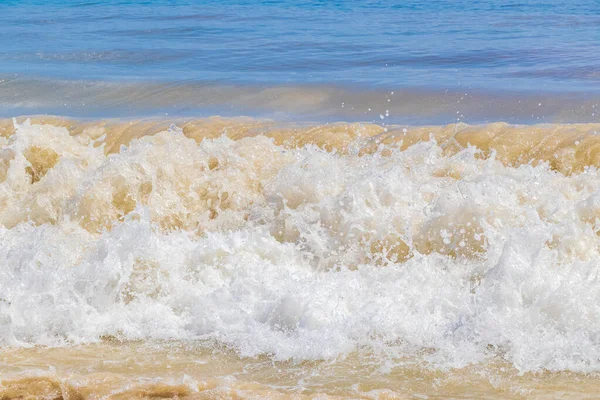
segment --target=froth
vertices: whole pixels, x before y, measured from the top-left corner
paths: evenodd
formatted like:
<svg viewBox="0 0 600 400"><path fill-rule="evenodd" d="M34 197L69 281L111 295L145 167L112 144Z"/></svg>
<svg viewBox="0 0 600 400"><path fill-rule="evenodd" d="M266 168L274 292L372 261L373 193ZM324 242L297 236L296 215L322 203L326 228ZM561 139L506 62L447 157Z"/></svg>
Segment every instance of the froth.
<svg viewBox="0 0 600 400"><path fill-rule="evenodd" d="M278 360L307 360L340 357L365 348L383 359L395 360L413 354L436 366L460 366L500 357L522 371L541 369L587 371L600 369L600 321L597 317L599 252L600 178L596 165L594 126L517 127L504 125L401 128L338 124L331 127L281 127L266 121L213 119L163 127L163 122L122 125L90 123L67 128L26 122L7 128L0 156L0 265L0 343L5 346L55 345L96 342L108 337L124 340L152 339L205 340L229 345L245 356L268 354ZM524 138L517 152L514 138ZM573 132L568 140L558 132Z"/></svg>

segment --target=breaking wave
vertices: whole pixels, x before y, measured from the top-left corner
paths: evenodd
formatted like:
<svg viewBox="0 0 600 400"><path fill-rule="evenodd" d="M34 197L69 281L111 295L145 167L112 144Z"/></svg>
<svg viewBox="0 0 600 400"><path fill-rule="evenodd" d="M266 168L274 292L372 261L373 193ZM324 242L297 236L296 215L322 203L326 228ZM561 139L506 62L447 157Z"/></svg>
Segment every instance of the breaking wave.
<svg viewBox="0 0 600 400"><path fill-rule="evenodd" d="M121 341L154 340L201 341L226 345L242 356L268 355L276 360L317 360L339 358L363 348L383 359L418 356L435 367L461 367L500 358L521 371L600 371L600 250L600 140L596 134L600 124L517 126L503 124L414 127L338 124L315 126L286 126L261 120L212 118L192 121L72 121L48 118L16 122L0 121L0 344L6 348L87 344L112 339Z"/></svg>

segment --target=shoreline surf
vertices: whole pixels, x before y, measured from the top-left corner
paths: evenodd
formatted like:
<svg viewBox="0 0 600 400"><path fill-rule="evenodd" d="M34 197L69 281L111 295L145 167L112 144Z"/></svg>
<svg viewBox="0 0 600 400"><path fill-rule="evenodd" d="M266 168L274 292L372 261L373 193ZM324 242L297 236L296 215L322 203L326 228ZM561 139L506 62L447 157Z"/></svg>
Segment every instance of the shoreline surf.
<svg viewBox="0 0 600 400"><path fill-rule="evenodd" d="M310 399L595 398L600 390L600 46L600 3L583 0L528 2L518 0L366 1L209 0L9 1L0 2L0 399Z"/></svg>
<svg viewBox="0 0 600 400"><path fill-rule="evenodd" d="M150 396L271 398L330 395L334 397L391 398L462 396L550 398L559 390L574 399L595 391L600 355L596 314L599 260L600 124L586 124L405 126L345 123L315 125L246 118L84 120L39 116L0 120L0 224L0 279L1 361L0 393L8 398L24 395L84 398L105 395L113 398Z"/></svg>

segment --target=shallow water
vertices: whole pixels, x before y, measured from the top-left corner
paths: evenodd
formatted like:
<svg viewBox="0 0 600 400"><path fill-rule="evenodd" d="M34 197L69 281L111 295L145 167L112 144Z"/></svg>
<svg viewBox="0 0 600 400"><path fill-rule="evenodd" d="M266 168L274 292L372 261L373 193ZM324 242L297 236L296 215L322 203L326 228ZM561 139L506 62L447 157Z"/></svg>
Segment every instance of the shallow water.
<svg viewBox="0 0 600 400"><path fill-rule="evenodd" d="M266 357L241 358L228 349L213 350L193 343L105 343L64 349L35 348L2 352L0 363L8 372L0 387L4 398L23 396L45 396L49 398L76 398L143 399L156 398L212 399L216 398L323 399L356 398L365 399L433 399L465 398L512 399L586 399L599 390L598 376L594 374L585 376L571 373L527 373L520 375L509 365L501 361L449 371L440 371L423 367L416 359L408 359L382 366L380 360L365 352L350 354L342 359L322 361L292 362L274 362Z"/></svg>
<svg viewBox="0 0 600 400"><path fill-rule="evenodd" d="M598 124L395 126L360 124L297 125L248 118L183 120L82 121L43 117L1 121L0 211L0 299L0 391L7 398L30 395L130 398L135 396L226 397L332 396L377 398L458 397L585 398L596 391L600 356L598 300L600 162Z"/></svg>
<svg viewBox="0 0 600 400"><path fill-rule="evenodd" d="M557 93L491 92L467 90L417 89L384 90L380 89L359 89L346 87L293 85L289 86L233 85L186 82L159 83L55 80L12 77L0 79L0 117L10 117L15 115L47 113L97 119L102 118L131 118L150 117L189 118L216 115L235 117L242 115L275 119L281 122L318 123L337 121L361 122L368 121L384 125L395 124L445 124L455 122L481 123L501 121L516 123L542 123L600 122L600 97L591 92L583 93Z"/></svg>

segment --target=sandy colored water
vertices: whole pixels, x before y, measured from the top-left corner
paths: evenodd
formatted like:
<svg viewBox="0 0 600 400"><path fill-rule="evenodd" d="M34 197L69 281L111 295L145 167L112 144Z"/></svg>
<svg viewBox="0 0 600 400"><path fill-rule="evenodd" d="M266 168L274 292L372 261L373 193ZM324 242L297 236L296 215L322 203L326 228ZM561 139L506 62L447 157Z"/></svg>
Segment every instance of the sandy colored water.
<svg viewBox="0 0 600 400"><path fill-rule="evenodd" d="M0 398L373 398L594 398L599 388L600 354L599 271L600 125L596 124L399 126L360 124L293 125L245 118L177 120L74 120L45 116L0 120Z"/></svg>
<svg viewBox="0 0 600 400"><path fill-rule="evenodd" d="M321 398L402 399L475 399L479 398L502 399L582 399L593 398L600 388L598 376L569 373L528 373L521 375L509 365L500 361L481 366L441 371L419 366L419 359L406 359L395 363L385 362L369 353L355 353L338 360L299 362L274 362L265 356L254 358L239 358L234 351L185 343L125 343L119 344L106 342L99 344L56 349L44 348L4 350L0 356L0 363L3 373L0 388L3 398L26 398L30 396L71 399L94 398L120 399L161 398L208 399L219 398L255 399L260 398L287 399Z"/></svg>
<svg viewBox="0 0 600 400"><path fill-rule="evenodd" d="M360 151L365 152L374 151L378 145L398 145L403 150L416 143L433 139L448 153L456 152L470 145L478 148L486 154L495 151L497 158L510 165L516 165L548 161L552 168L564 173L580 172L587 166L600 166L600 154L595 148L600 145L600 123L513 125L501 122L481 125L470 125L462 123L439 126L413 126L393 125L385 126L368 123L331 123L316 125L286 124L279 122L242 117L236 118L215 117L199 119L159 119L155 118L124 120L113 119L99 120L79 120L50 116L19 117L17 121L24 121L27 117L33 123L40 123L67 128L72 135L95 139L103 136L102 142L109 153L118 152L121 145L127 145L131 140L166 130L172 125L181 128L184 135L197 141L214 138L224 135L235 140L259 135L274 139L276 144L291 146L314 144L328 150L347 151L348 145L362 139ZM0 132L4 137L11 136L15 131L13 119L1 119Z"/></svg>

